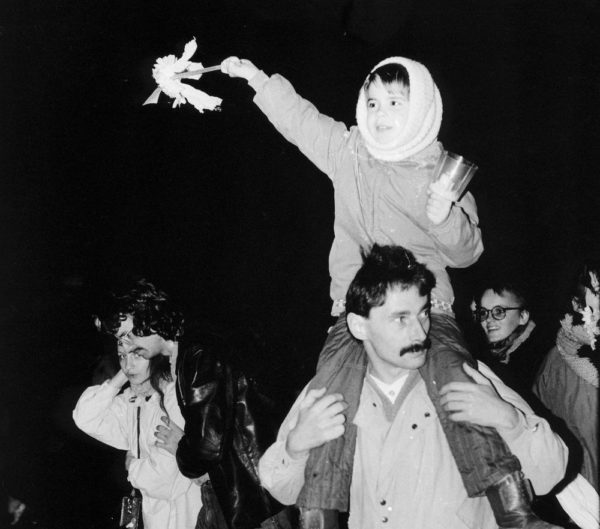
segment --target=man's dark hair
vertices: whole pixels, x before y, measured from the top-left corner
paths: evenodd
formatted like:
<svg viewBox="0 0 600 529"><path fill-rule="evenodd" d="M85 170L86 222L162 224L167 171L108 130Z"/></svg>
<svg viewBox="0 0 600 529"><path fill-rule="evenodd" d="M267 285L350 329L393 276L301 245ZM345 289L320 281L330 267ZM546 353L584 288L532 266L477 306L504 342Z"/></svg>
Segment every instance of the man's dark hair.
<svg viewBox="0 0 600 529"><path fill-rule="evenodd" d="M366 91L372 83L379 79L385 85L397 83L410 89L409 73L404 66L398 63L389 63L381 66L369 74L362 88Z"/></svg>
<svg viewBox="0 0 600 529"><path fill-rule="evenodd" d="M368 317L372 308L381 306L385 303L386 295L389 289L394 288L405 290L417 286L420 296L428 296L435 285L435 276L424 265L418 262L410 251L400 246L382 246L375 244L368 253L362 251L363 263L349 287L346 298L346 312Z"/></svg>
<svg viewBox="0 0 600 529"><path fill-rule="evenodd" d="M183 315L173 304L167 295L145 279L141 279L135 283L131 289L122 295L112 294L106 305L95 318L98 329L109 334L114 335L127 316L131 314L133 321L133 334L137 336L147 336L155 333L167 340L177 340L181 337L183 330Z"/></svg>

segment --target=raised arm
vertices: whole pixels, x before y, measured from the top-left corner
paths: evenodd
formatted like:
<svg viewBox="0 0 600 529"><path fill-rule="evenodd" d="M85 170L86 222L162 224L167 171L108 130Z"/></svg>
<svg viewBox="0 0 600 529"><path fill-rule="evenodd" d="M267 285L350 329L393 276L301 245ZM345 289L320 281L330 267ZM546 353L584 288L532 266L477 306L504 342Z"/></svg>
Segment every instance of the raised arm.
<svg viewBox="0 0 600 529"><path fill-rule="evenodd" d="M279 75L267 76L248 60L231 57L222 62L222 71L232 77L243 77L257 93L254 100L257 105L275 127L286 139L299 148L302 153L322 171L332 178L339 158L343 153L349 137L349 132L344 124L320 113L315 106L297 94L292 85L283 77Z"/></svg>
<svg viewBox="0 0 600 529"><path fill-rule="evenodd" d="M116 398L121 388L128 380L121 369L112 379L105 382L101 385L92 386L86 389L79 399L73 412L73 418L76 425L87 434L104 443L119 449L126 450L130 448L127 426L127 406L121 399Z"/></svg>

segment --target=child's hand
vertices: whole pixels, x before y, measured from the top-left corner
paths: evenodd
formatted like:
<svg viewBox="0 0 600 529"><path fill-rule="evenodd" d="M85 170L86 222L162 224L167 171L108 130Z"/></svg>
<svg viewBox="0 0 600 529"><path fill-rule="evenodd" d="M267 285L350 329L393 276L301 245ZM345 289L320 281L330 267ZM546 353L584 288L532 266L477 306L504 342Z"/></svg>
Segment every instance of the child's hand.
<svg viewBox="0 0 600 529"><path fill-rule="evenodd" d="M239 59L238 57L232 56L221 62L221 71L231 77L240 77L249 80L257 74L259 70L252 62L246 59Z"/></svg>
<svg viewBox="0 0 600 529"><path fill-rule="evenodd" d="M445 221L448 217L453 203L457 198L455 193L449 191L447 183L443 179L444 174L437 182L433 182L429 185L428 192L429 197L426 206L426 213L428 217L435 226Z"/></svg>

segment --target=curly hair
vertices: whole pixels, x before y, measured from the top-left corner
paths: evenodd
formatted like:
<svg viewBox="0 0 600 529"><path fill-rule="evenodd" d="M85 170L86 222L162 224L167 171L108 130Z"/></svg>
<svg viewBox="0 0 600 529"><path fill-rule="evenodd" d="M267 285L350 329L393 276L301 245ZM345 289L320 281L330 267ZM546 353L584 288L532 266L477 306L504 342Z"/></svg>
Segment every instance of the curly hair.
<svg viewBox="0 0 600 529"><path fill-rule="evenodd" d="M167 340L177 340L182 336L184 319L182 314L173 304L166 293L158 289L151 283L142 279L137 281L129 291L122 295L111 294L107 304L94 318L97 329L108 334L115 335L123 321L130 315L133 321L133 334L140 337L156 334Z"/></svg>

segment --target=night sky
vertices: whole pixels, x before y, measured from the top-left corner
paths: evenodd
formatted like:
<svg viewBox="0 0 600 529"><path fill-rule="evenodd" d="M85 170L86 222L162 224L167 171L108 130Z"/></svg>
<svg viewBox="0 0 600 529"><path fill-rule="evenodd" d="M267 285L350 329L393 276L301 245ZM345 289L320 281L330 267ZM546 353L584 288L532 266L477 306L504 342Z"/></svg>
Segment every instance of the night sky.
<svg viewBox="0 0 600 529"><path fill-rule="evenodd" d="M476 162L480 168L470 187L477 200L486 251L477 266L453 273L459 307L465 307L477 279L495 270L520 274L537 293L534 300L541 322L555 323L573 271L581 259L600 254L598 111L600 104L600 4L594 0L497 1L327 0L201 0L193 1L3 0L0 6L0 222L2 237L1 396L11 415L11 440L24 467L20 484L44 524L66 527L84 511L78 498L66 512L63 501L48 500L48 488L63 499L66 488L56 487L56 480L72 484L101 472L75 460L93 448L70 424L70 410L79 392L90 383L94 362L105 346L90 326L90 317L102 292L132 278L146 277L179 299L188 316L251 344L258 372L297 388L309 377L329 322L327 257L332 239L333 201L331 182L278 134L252 102L253 93L244 80L209 72L193 85L223 99L222 111L200 114L189 104L174 110L164 94L157 105L141 106L156 86L150 72L157 57L182 54L184 44L195 37L199 48L193 59L209 67L232 55L248 58L267 73L280 73L324 113L352 125L358 88L373 65L390 54L411 57L429 66L443 97L444 115L440 137L446 148ZM94 444L92 460L112 461L115 457Z"/></svg>

